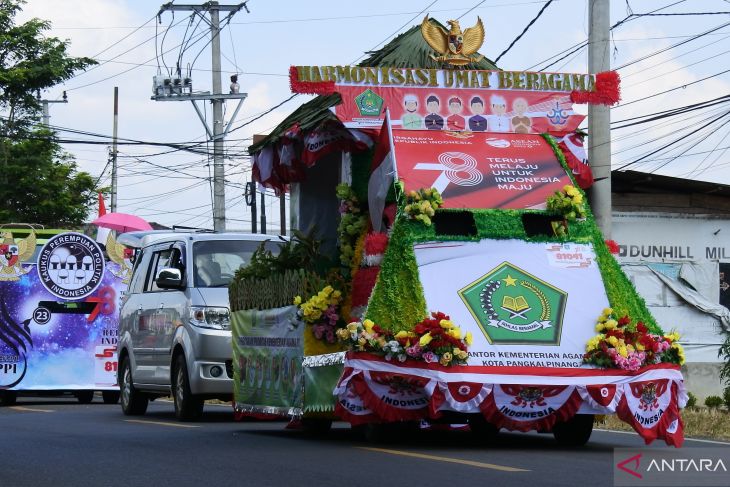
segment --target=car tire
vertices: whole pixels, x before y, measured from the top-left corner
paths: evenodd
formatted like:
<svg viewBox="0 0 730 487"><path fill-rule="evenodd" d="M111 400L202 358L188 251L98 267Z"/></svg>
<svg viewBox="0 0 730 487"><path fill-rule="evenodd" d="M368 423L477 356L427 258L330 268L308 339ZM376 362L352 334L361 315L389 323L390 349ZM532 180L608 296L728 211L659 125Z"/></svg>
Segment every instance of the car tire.
<svg viewBox="0 0 730 487"><path fill-rule="evenodd" d="M75 395L77 399L80 404L89 404L93 401L94 395L94 390L82 390L76 392Z"/></svg>
<svg viewBox="0 0 730 487"><path fill-rule="evenodd" d="M0 391L0 407L11 406L15 405L17 401L17 391L6 390L4 391Z"/></svg>
<svg viewBox="0 0 730 487"><path fill-rule="evenodd" d="M590 414L576 414L566 422L556 423L553 428L553 434L556 440L561 446L572 447L584 446L589 440L593 431L594 416Z"/></svg>
<svg viewBox="0 0 730 487"><path fill-rule="evenodd" d="M122 362L120 378L120 401L123 413L130 416L143 415L147 409L149 400L147 395L136 390L133 384L130 361L128 357L125 357Z"/></svg>
<svg viewBox="0 0 730 487"><path fill-rule="evenodd" d="M204 406L204 400L192 394L188 375L187 366L184 355L180 354L175 357L172 379L172 392L176 418L181 421L193 421L197 420L201 417Z"/></svg>
<svg viewBox="0 0 730 487"><path fill-rule="evenodd" d="M120 397L120 391L102 391L102 395L103 403L106 404L115 404L119 401Z"/></svg>
<svg viewBox="0 0 730 487"><path fill-rule="evenodd" d="M487 421L485 417L480 413L476 414L472 414L468 416L467 421L471 433L474 440L483 445L493 445L496 441L500 429L493 424Z"/></svg>

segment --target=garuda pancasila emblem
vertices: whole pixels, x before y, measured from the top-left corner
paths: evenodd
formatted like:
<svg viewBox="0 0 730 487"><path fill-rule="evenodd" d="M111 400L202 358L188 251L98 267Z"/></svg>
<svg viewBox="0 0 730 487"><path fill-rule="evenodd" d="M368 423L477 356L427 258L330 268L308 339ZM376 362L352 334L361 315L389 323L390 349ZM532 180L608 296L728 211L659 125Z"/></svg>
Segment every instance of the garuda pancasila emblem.
<svg viewBox="0 0 730 487"><path fill-rule="evenodd" d="M31 231L29 235L24 239L20 239L16 242L11 232L5 231L3 234L3 240L0 244L0 281L16 281L29 272L31 268L24 268L21 264L33 256L36 246L36 238L35 233Z"/></svg>
<svg viewBox="0 0 730 487"><path fill-rule="evenodd" d="M107 254L110 260L119 265L119 273L113 273L116 277L121 278L123 283L129 284L132 272L132 264L127 249L127 247L117 242L111 232L109 233L105 245Z"/></svg>
<svg viewBox="0 0 730 487"><path fill-rule="evenodd" d="M453 65L463 65L480 61L484 57L476 53L484 41L485 33L481 19L478 17L476 25L462 32L458 20L448 20L447 24L451 27L448 31L442 27L430 21L427 14L421 25L422 35L430 47L441 56L430 55L432 59L438 62L446 62Z"/></svg>

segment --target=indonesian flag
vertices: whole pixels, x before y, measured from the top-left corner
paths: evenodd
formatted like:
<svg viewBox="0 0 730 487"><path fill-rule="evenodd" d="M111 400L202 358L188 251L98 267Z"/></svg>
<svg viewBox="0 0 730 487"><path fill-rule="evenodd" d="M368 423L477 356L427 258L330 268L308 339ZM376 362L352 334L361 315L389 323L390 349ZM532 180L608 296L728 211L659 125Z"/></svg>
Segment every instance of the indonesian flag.
<svg viewBox="0 0 730 487"><path fill-rule="evenodd" d="M101 192L98 192L98 217L100 217L106 214L107 212L106 210L104 198Z"/></svg>
<svg viewBox="0 0 730 487"><path fill-rule="evenodd" d="M389 112L386 110L385 118L376 142L376 147L371 168L371 172L368 185L368 205L372 227L374 232L381 232L382 223L386 197L390 188L393 184L395 171L395 159L392 144L389 117Z"/></svg>
<svg viewBox="0 0 730 487"><path fill-rule="evenodd" d="M593 183L593 175L587 157L583 142L583 135L578 133L571 133L566 135L558 141L558 146L563 153L568 166L571 170L579 186L583 189L589 188Z"/></svg>

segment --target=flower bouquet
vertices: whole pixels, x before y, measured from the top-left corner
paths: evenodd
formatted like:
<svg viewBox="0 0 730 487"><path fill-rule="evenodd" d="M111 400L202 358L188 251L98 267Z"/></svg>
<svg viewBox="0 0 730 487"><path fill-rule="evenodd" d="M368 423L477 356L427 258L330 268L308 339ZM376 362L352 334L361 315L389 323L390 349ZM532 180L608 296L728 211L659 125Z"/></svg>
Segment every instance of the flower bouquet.
<svg viewBox="0 0 730 487"><path fill-rule="evenodd" d="M328 285L309 299L304 302L300 296L295 296L293 304L299 308L297 311L297 319L311 326L314 337L331 344L336 342L336 332L340 318L338 311L338 307L342 299L342 295L340 291L335 289L332 286Z"/></svg>
<svg viewBox="0 0 730 487"><path fill-rule="evenodd" d="M563 236L567 234L567 222L571 222L586 217L586 212L585 205L581 191L571 185L566 185L560 191L556 191L547 198L547 210L562 215L565 221L559 222L553 222L553 230L557 236Z"/></svg>
<svg viewBox="0 0 730 487"><path fill-rule="evenodd" d="M616 319L612 308L605 308L596 325L596 330L599 334L588 341L583 362L607 368L618 368L630 371L638 371L642 366L663 362L681 365L685 362L683 347L678 343L679 334L675 332L670 334L660 335L650 333L647 327L640 321L635 323L627 316Z"/></svg>
<svg viewBox="0 0 730 487"><path fill-rule="evenodd" d="M408 218L421 221L428 226L432 225L431 217L435 216L435 210L439 208L443 205L443 200L437 189L430 188L409 191L406 196L406 204L404 211Z"/></svg>
<svg viewBox="0 0 730 487"><path fill-rule="evenodd" d="M472 337L469 331L463 337L461 331L448 316L440 312L433 312L431 316L416 324L412 330L394 332L381 328L369 319L350 323L344 328L337 330L337 336L340 340L349 344L352 350L372 353L384 356L386 360L397 359L400 363L409 360L419 360L428 363L438 363L444 366L466 364L468 357L467 348L472 342Z"/></svg>

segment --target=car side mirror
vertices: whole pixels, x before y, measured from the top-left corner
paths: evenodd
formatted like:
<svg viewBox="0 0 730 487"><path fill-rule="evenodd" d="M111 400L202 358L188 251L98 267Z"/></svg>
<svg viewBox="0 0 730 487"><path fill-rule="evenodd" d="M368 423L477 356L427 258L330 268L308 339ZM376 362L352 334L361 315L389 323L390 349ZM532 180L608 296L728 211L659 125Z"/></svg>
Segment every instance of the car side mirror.
<svg viewBox="0 0 730 487"><path fill-rule="evenodd" d="M158 273L155 281L158 288L163 289L179 289L183 287L182 273L180 269L174 268L163 268Z"/></svg>

